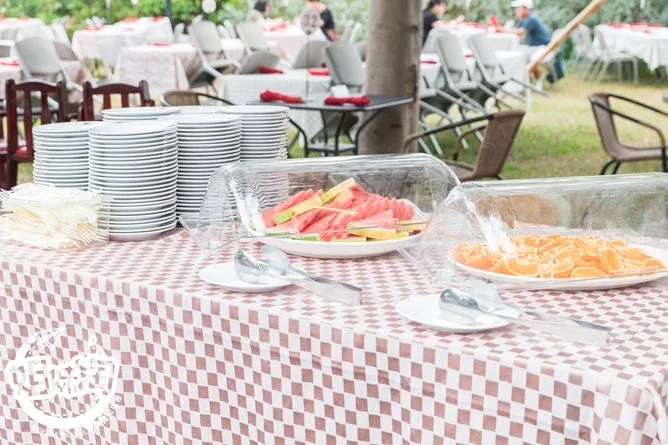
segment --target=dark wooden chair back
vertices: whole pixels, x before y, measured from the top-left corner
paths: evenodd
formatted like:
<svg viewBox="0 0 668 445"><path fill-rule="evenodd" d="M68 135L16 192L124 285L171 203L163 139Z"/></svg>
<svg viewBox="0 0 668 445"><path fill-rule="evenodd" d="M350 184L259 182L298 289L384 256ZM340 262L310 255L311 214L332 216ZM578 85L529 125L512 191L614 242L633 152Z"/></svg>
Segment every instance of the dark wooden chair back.
<svg viewBox="0 0 668 445"><path fill-rule="evenodd" d="M116 95L120 96L122 107L130 107L130 96L136 94L139 98L139 106L154 106L155 102L150 97L148 84L145 80L141 80L137 86L119 83L112 83L94 87L88 82L83 83L83 97L81 113L81 120L88 121L95 120L94 99L95 96L102 96L103 105L102 108L107 109L112 108L112 97Z"/></svg>
<svg viewBox="0 0 668 445"><path fill-rule="evenodd" d="M41 81L29 81L17 83L12 79L8 79L5 84L6 92L5 100L6 104L7 130L7 186L12 187L16 185L17 179L18 164L23 162L32 163L34 156L33 136L32 131L35 120L39 120L42 125L54 122L68 122L68 98L66 85L63 80L55 84ZM25 140L20 142L19 135L19 121L23 122ZM49 97L55 101L55 108L49 106Z"/></svg>

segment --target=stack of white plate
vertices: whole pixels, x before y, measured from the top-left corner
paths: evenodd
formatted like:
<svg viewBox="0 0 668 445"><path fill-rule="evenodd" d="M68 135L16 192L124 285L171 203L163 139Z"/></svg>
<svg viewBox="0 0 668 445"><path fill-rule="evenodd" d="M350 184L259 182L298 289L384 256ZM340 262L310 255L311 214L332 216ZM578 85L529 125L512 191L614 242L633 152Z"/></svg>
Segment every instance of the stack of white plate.
<svg viewBox="0 0 668 445"><path fill-rule="evenodd" d="M100 122L64 122L38 126L33 129L34 145L33 181L37 184L51 184L57 187L69 187L86 189L88 185L88 129L104 124Z"/></svg>
<svg viewBox="0 0 668 445"><path fill-rule="evenodd" d="M279 106L251 105L244 106L220 107L223 112L241 116L242 124L241 155L241 162L264 159L287 159L287 150L288 108Z"/></svg>
<svg viewBox="0 0 668 445"><path fill-rule="evenodd" d="M125 108L117 108L102 110L102 117L104 122L125 122L147 120L155 120L168 115L177 113L178 109L175 107L129 107Z"/></svg>
<svg viewBox="0 0 668 445"><path fill-rule="evenodd" d="M176 214L199 212L212 173L223 165L239 161L240 157L241 123L239 116L224 114L178 114L163 118L167 121L175 122L178 126L178 141L179 147L178 158L177 199Z"/></svg>
<svg viewBox="0 0 668 445"><path fill-rule="evenodd" d="M114 240L126 241L147 239L175 227L176 223L176 181L178 170L178 148L176 123L162 121L144 121L137 122L110 124L91 129L89 133L89 189L99 191L113 199L110 210L110 238Z"/></svg>

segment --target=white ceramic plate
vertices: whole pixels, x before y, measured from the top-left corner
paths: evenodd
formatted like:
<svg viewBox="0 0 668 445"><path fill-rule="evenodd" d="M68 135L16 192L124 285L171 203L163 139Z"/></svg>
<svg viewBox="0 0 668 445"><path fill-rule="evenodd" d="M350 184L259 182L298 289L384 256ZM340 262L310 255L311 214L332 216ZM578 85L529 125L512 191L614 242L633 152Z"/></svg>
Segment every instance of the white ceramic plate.
<svg viewBox="0 0 668 445"><path fill-rule="evenodd" d="M509 321L496 317L467 310L463 308L453 307L451 311L441 311L439 305L439 294L414 296L404 299L398 302L396 308L398 313L409 320L419 323L428 328L444 332L453 333L469 333L485 331L506 326ZM509 313L506 315L515 315Z"/></svg>
<svg viewBox="0 0 668 445"><path fill-rule="evenodd" d="M251 293L270 292L288 286L289 282L272 277L266 277L264 283L248 283L242 280L237 276L233 262L228 262L211 265L206 267L199 272L199 278L210 284L216 285L230 291Z"/></svg>
<svg viewBox="0 0 668 445"><path fill-rule="evenodd" d="M307 241L279 238L265 237L258 239L261 243L275 247L287 253L299 256L312 258L335 259L342 259L365 258L383 255L405 247L420 240L422 234L400 239L383 241L351 242L329 242Z"/></svg>
<svg viewBox="0 0 668 445"><path fill-rule="evenodd" d="M193 114L187 114L178 113L162 118L162 119L176 122L179 126L190 127L222 126L228 126L238 122L240 124L240 117L223 113Z"/></svg>
<svg viewBox="0 0 668 445"><path fill-rule="evenodd" d="M176 220L175 222L167 226L155 230L149 231L129 232L125 232L113 233L111 231L109 236L112 241L139 241L148 240L156 237L176 227Z"/></svg>
<svg viewBox="0 0 668 445"><path fill-rule="evenodd" d="M96 152L117 154L117 156L120 154L149 152L153 152L177 146L178 142L176 138L171 139L156 141L146 144L142 143L140 144L126 143L115 145L117 144L99 144L92 142L89 145L91 152Z"/></svg>
<svg viewBox="0 0 668 445"><path fill-rule="evenodd" d="M267 105L238 105L233 106L227 106L221 107L221 112L230 114L249 115L267 114L271 115L276 114L286 114L289 112L289 108L281 106Z"/></svg>
<svg viewBox="0 0 668 445"><path fill-rule="evenodd" d="M177 125L171 122L154 120L156 121L142 121L104 125L91 129L89 133L92 137L97 135L114 137L121 136L129 136L142 135L159 134L171 132L176 132Z"/></svg>
<svg viewBox="0 0 668 445"><path fill-rule="evenodd" d="M178 109L179 113L184 114L204 114L217 113L221 113L221 110L219 110L220 106L211 105L207 106L197 105L192 106L178 106L173 108Z"/></svg>
<svg viewBox="0 0 668 445"><path fill-rule="evenodd" d="M177 113L178 109L167 107L127 107L123 108L116 108L104 110L102 112L103 116L124 117L132 117L155 116L164 116Z"/></svg>
<svg viewBox="0 0 668 445"><path fill-rule="evenodd" d="M85 135L91 128L100 126L105 124L103 122L95 121L76 121L74 122L66 122L47 124L38 126L33 129L33 133L36 135L52 137L61 137L66 138L83 134Z"/></svg>
<svg viewBox="0 0 668 445"><path fill-rule="evenodd" d="M479 270L457 262L457 266L462 271L471 275L493 281L520 285L525 284L530 284L534 289L561 290L599 290L630 286L650 282L666 277L667 273L602 278L590 279L548 279L514 276ZM633 244L629 244L630 247L637 247L642 249L645 253L658 259L667 266L668 264L668 251L653 247ZM456 262L450 253L447 258L451 262ZM534 287L542 283L544 283L544 287Z"/></svg>

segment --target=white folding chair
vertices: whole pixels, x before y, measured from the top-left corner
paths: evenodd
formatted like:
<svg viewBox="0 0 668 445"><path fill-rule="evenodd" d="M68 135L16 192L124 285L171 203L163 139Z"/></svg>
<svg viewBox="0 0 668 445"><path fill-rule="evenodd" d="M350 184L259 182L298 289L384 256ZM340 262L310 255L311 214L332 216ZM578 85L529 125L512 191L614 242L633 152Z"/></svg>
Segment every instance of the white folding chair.
<svg viewBox="0 0 668 445"><path fill-rule="evenodd" d="M265 36L262 26L255 22L244 22L238 24L236 30L237 30L237 34L244 44L248 53L259 50L269 50L270 46L268 41Z"/></svg>
<svg viewBox="0 0 668 445"><path fill-rule="evenodd" d="M50 27L53 34L55 40L70 45L70 41L64 25L59 22L53 22Z"/></svg>
<svg viewBox="0 0 668 445"><path fill-rule="evenodd" d="M63 69L58 53L52 41L42 37L34 36L22 40L15 43L15 50L23 71L26 78L47 78L52 81L59 78L65 81L68 89L69 90L83 91L81 86L71 81Z"/></svg>
<svg viewBox="0 0 668 445"><path fill-rule="evenodd" d="M317 68L321 67L324 62L324 49L330 44L328 41L316 40L312 40L303 45L293 63L292 68L296 69Z"/></svg>
<svg viewBox="0 0 668 445"><path fill-rule="evenodd" d="M276 54L269 51L256 51L246 57L246 58L241 65L235 72L237 75L258 73L259 69L263 66L273 68L277 66L280 59Z"/></svg>
<svg viewBox="0 0 668 445"><path fill-rule="evenodd" d="M339 85L346 85L351 92L360 92L364 84L364 72L363 63L356 45L349 42L336 42L325 47L324 52L324 58L334 84Z"/></svg>
<svg viewBox="0 0 668 445"><path fill-rule="evenodd" d="M237 62L227 58L216 26L213 22L206 20L201 20L189 26L189 34L196 45L201 64L200 69L190 77L189 81L191 87L202 86L210 86L215 89L214 83L215 79L224 80L224 75L220 72L231 66L237 67L241 66Z"/></svg>

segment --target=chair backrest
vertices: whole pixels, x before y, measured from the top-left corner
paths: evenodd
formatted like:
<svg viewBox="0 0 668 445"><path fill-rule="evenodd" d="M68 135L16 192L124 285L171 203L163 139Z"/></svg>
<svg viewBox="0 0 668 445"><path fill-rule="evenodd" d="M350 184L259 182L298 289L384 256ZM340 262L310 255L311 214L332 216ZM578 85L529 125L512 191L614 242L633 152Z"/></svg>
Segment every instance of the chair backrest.
<svg viewBox="0 0 668 445"><path fill-rule="evenodd" d="M7 119L7 142L8 152L10 156L19 150L19 120L22 119L25 145L29 157L32 158L34 151L32 130L35 120L39 119L41 124L53 123L53 117L55 113L58 122L66 122L68 118L68 92L64 81L60 81L56 84L42 81L29 81L17 83L12 79L8 79L5 85L5 103ZM55 100L58 110L49 109L49 100ZM36 102L32 102L35 95ZM37 110L37 116L33 112Z"/></svg>
<svg viewBox="0 0 668 445"><path fill-rule="evenodd" d="M608 47L605 38L605 36L602 30L596 27L594 33L595 31L596 41L598 45L598 46L603 53L607 53L608 51Z"/></svg>
<svg viewBox="0 0 668 445"><path fill-rule="evenodd" d="M194 39L199 48L206 54L219 53L223 52L222 46L216 25L212 22L208 20L202 20L192 24L189 28L189 33Z"/></svg>
<svg viewBox="0 0 668 445"><path fill-rule="evenodd" d="M424 43L422 49L422 53L436 53L436 46L437 42L440 37L445 35L452 36L451 32L444 28L434 28L430 30L430 31L425 42Z"/></svg>
<svg viewBox="0 0 668 445"><path fill-rule="evenodd" d="M340 40L343 41L349 41L353 26L354 26L355 22L354 20L348 20L342 28L343 30L340 36Z"/></svg>
<svg viewBox="0 0 668 445"><path fill-rule="evenodd" d="M13 42L5 41L0 41L0 57L11 57L12 55L12 51L14 46Z"/></svg>
<svg viewBox="0 0 668 445"><path fill-rule="evenodd" d="M218 24L217 26L217 30L220 38L228 39L231 38L227 30L222 24Z"/></svg>
<svg viewBox="0 0 668 445"><path fill-rule="evenodd" d="M474 178L482 178L499 177L508 156L513 146L522 121L525 114L525 110L504 110L491 115L481 144L473 174Z"/></svg>
<svg viewBox="0 0 668 445"><path fill-rule="evenodd" d="M247 56L242 64L234 74L253 74L258 72L261 66L271 67L272 68L277 66L280 59L277 55L269 51L256 51Z"/></svg>
<svg viewBox="0 0 668 445"><path fill-rule="evenodd" d="M174 30L174 42L178 42L183 35L185 30L185 24L183 23L179 23L175 25Z"/></svg>
<svg viewBox="0 0 668 445"><path fill-rule="evenodd" d="M361 90L364 84L364 73L363 64L356 45L348 42L337 42L326 47L324 51L326 64L330 72L334 84L348 85L349 89L357 91Z"/></svg>
<svg viewBox="0 0 668 445"><path fill-rule="evenodd" d="M360 35L362 28L362 27L361 23L357 22L355 22L352 27L349 35L347 41L354 43L357 42L358 39Z"/></svg>
<svg viewBox="0 0 668 445"><path fill-rule="evenodd" d="M13 41L17 40L19 29L17 28L7 28L1 31L0 32L0 39L5 40L9 40Z"/></svg>
<svg viewBox="0 0 668 445"><path fill-rule="evenodd" d="M592 46L593 41L590 27L584 24L580 24L576 30L578 33L583 43L588 47Z"/></svg>
<svg viewBox="0 0 668 445"><path fill-rule="evenodd" d="M69 45L70 43L69 37L63 24L59 22L53 22L50 27L56 41L65 43Z"/></svg>
<svg viewBox="0 0 668 445"><path fill-rule="evenodd" d="M609 94L601 92L590 94L589 99L592 109L597 127L604 151L614 158L622 151L622 145L618 137L616 126L614 120L614 115L608 110L612 108L610 105L610 98Z"/></svg>
<svg viewBox="0 0 668 445"><path fill-rule="evenodd" d="M85 82L83 86L83 94L81 114L81 120L88 121L95 120L94 100L94 96L102 96L103 101L102 109L108 109L112 107L112 96L116 95L120 97L122 107L130 107L130 96L136 94L140 100L138 102L140 107L147 106L154 106L155 103L150 96L148 83L143 79L137 86L127 84L117 83L105 84L94 88L89 81Z"/></svg>
<svg viewBox="0 0 668 445"><path fill-rule="evenodd" d="M35 36L21 40L15 44L15 50L27 77L32 77L36 75L53 75L62 73L62 67L55 47L51 41L42 37Z"/></svg>
<svg viewBox="0 0 668 445"><path fill-rule="evenodd" d="M62 61L79 61L77 56L72 49L69 44L59 41L54 41L51 42L55 49L59 59Z"/></svg>
<svg viewBox="0 0 668 445"><path fill-rule="evenodd" d="M324 62L324 49L329 43L328 41L316 40L308 41L300 50L293 64L292 68L296 69L313 68L320 68Z"/></svg>
<svg viewBox="0 0 668 445"><path fill-rule="evenodd" d="M199 14L192 19L191 24L194 24L199 22L205 19L203 15Z"/></svg>
<svg viewBox="0 0 668 445"><path fill-rule="evenodd" d="M264 31L261 25L255 22L245 22L237 24L237 33L239 37L248 48L252 51L268 49L269 45L264 33Z"/></svg>
<svg viewBox="0 0 668 445"><path fill-rule="evenodd" d="M450 33L448 32L440 35L436 42L435 48L441 62L443 68L451 73L461 75L468 75L468 67L466 61L466 56L458 38Z"/></svg>
<svg viewBox="0 0 668 445"><path fill-rule="evenodd" d="M120 51L123 47L127 45L127 40L121 35L109 35L99 39L97 43L98 51L105 67L109 72L113 71L115 67Z"/></svg>
<svg viewBox="0 0 668 445"><path fill-rule="evenodd" d="M172 90L164 93L161 97L161 102L163 106L189 106L212 105L231 105L232 103L219 97L190 90Z"/></svg>
<svg viewBox="0 0 668 445"><path fill-rule="evenodd" d="M224 20L223 21L223 26L227 29L228 33L230 36L230 38L237 38L237 34L234 26L230 20L226 19Z"/></svg>
<svg viewBox="0 0 668 445"><path fill-rule="evenodd" d="M470 36L469 42L478 68L484 80L493 81L493 76L496 70L501 66L494 49L490 44L486 34L481 33Z"/></svg>

